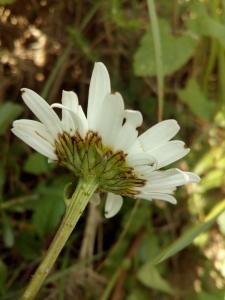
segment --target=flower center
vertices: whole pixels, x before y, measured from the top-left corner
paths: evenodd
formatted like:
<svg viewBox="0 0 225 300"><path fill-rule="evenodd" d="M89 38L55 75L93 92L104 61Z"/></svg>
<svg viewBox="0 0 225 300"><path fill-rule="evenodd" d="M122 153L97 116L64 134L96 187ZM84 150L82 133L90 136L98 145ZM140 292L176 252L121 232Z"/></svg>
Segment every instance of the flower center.
<svg viewBox="0 0 225 300"><path fill-rule="evenodd" d="M102 191L111 192L126 196L134 196L138 193L135 189L135 187L140 187L145 184L145 180L141 179L135 174L134 169L127 164L126 159L127 154L122 151L115 152L109 147L103 146L101 137L96 133L89 130L84 139L77 133L72 136L65 132L59 136L55 143L55 152L58 158L59 164L71 170L76 176L81 177L95 176L99 183L99 189Z"/></svg>

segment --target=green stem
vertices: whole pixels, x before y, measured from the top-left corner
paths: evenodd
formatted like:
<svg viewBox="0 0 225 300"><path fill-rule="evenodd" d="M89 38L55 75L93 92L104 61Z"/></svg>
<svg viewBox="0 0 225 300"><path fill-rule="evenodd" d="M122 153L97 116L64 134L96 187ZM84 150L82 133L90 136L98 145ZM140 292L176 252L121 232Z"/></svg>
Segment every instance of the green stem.
<svg viewBox="0 0 225 300"><path fill-rule="evenodd" d="M222 48L220 44L219 49L219 54L218 58L219 66L219 77L220 91L220 95L222 103L225 103L225 71L225 55L223 47Z"/></svg>
<svg viewBox="0 0 225 300"><path fill-rule="evenodd" d="M211 39L210 40L210 46L209 57L207 60L208 62L206 67L204 66L203 86L203 90L204 94L208 96L208 85L210 77L216 64L220 45L219 45L218 41L214 38L213 38ZM211 14L214 19L214 20L219 21L219 16L217 12L217 8L218 9L220 5L218 0L213 0L209 3L210 5L209 9L210 7Z"/></svg>
<svg viewBox="0 0 225 300"><path fill-rule="evenodd" d="M122 272L129 270L131 263L130 259L126 258L120 264L118 268L112 276L107 285L105 291L104 291L102 296L101 296L100 300L108 300L117 281Z"/></svg>
<svg viewBox="0 0 225 300"><path fill-rule="evenodd" d="M46 98L48 95L50 89L52 85L55 80L55 79L61 68L70 54L72 49L72 43L69 43L68 45L62 54L58 59L51 72L50 75L47 80L41 93L41 96L44 98Z"/></svg>
<svg viewBox="0 0 225 300"><path fill-rule="evenodd" d="M33 300L36 296L42 285L45 279L49 273L56 260L77 223L79 219L87 205L90 198L97 188L98 184L94 177L90 177L85 180L80 180L76 189L67 207L65 215L59 228L43 260L39 266L27 287L23 295L20 299L23 300Z"/></svg>
<svg viewBox="0 0 225 300"><path fill-rule="evenodd" d="M206 67L205 69L204 67L203 87L203 91L205 95L208 95L208 84L210 76L216 63L218 48L218 44L217 40L213 39L211 41L210 50L209 54L208 63Z"/></svg>
<svg viewBox="0 0 225 300"><path fill-rule="evenodd" d="M46 82L42 91L41 92L41 96L46 99L49 94L49 92L61 69L61 68L71 53L73 47L73 43L71 42L69 42L69 43L63 52L61 56L59 56ZM101 3L101 1L96 1L95 5L94 3L93 5L89 12L88 11L85 17L82 21L80 25L79 24L80 31L83 31L86 27L93 16L95 14Z"/></svg>
<svg viewBox="0 0 225 300"><path fill-rule="evenodd" d="M157 82L158 102L158 121L162 120L163 116L164 96L164 77L163 68L162 53L160 35L158 21L155 5L154 0L147 0L149 15L151 22L151 24L153 39L155 54L156 65L157 77Z"/></svg>

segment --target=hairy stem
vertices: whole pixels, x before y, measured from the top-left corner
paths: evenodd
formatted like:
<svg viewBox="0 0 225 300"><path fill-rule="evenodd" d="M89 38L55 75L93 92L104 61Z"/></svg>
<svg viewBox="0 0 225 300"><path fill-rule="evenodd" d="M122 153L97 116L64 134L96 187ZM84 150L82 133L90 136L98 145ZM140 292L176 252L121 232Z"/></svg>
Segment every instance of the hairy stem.
<svg viewBox="0 0 225 300"><path fill-rule="evenodd" d="M45 279L49 273L56 260L77 223L79 219L87 205L90 198L97 188L98 185L94 177L91 177L86 180L80 180L74 193L67 207L65 215L59 228L43 260L36 271L21 298L21 300L33 300L37 294L41 287Z"/></svg>

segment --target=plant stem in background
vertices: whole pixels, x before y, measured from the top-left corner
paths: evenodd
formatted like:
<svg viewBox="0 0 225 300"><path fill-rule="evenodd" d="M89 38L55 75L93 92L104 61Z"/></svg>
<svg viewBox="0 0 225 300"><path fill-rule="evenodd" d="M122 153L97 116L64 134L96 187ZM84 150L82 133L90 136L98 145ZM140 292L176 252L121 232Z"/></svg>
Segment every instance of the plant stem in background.
<svg viewBox="0 0 225 300"><path fill-rule="evenodd" d="M35 194L30 194L32 195L22 196L12 199L8 200L1 203L0 204L0 211L4 210L8 210L13 209L13 208L24 204L30 201L34 201L38 199L39 197L39 195Z"/></svg>
<svg viewBox="0 0 225 300"><path fill-rule="evenodd" d="M223 48L220 44L219 51L218 59L219 61L219 78L220 90L221 104L225 105L225 53Z"/></svg>
<svg viewBox="0 0 225 300"><path fill-rule="evenodd" d="M155 53L156 66L157 74L157 82L158 102L158 121L162 120L163 116L164 96L164 78L163 69L162 52L160 36L159 28L158 24L158 20L156 12L154 0L147 0L149 15L151 23L151 27L153 36L154 47Z"/></svg>
<svg viewBox="0 0 225 300"><path fill-rule="evenodd" d="M73 42L71 40L63 52L61 56L59 56L47 80L41 93L41 95L43 98L47 98L49 96L49 92L59 73L62 67L70 55L72 51L73 46ZM95 14L101 3L100 1L96 1L96 2L87 13L85 18L84 18L79 26L80 31L82 32L86 27L93 16Z"/></svg>
<svg viewBox="0 0 225 300"><path fill-rule="evenodd" d="M96 190L98 185L96 181L95 177L89 177L88 180L80 180L74 193L67 206L65 215L59 228L43 260L39 266L27 287L21 299L22 300L33 300L37 294L41 287L45 279L49 273L56 260L77 223L79 219L87 205L90 198Z"/></svg>
<svg viewBox="0 0 225 300"><path fill-rule="evenodd" d="M129 259L125 258L119 265L118 269L116 271L112 276L100 300L108 300L113 289L118 279L122 272L128 270L130 268L131 262Z"/></svg>
<svg viewBox="0 0 225 300"><path fill-rule="evenodd" d="M61 56L60 56L50 74L50 75L47 80L41 93L41 95L43 98L47 98L49 91L58 73L65 62L67 58L70 54L72 49L72 43L69 43L68 45Z"/></svg>
<svg viewBox="0 0 225 300"><path fill-rule="evenodd" d="M218 44L217 40L213 39L211 41L210 50L209 54L208 63L204 71L203 82L203 91L206 96L208 96L208 86L210 77L214 67L215 67L216 62L217 58L219 44Z"/></svg>

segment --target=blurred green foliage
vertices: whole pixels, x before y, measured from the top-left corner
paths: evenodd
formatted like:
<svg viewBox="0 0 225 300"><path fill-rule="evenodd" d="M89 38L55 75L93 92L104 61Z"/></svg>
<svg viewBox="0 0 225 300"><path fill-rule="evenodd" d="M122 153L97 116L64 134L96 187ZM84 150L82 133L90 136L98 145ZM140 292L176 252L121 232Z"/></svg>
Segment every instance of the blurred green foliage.
<svg viewBox="0 0 225 300"><path fill-rule="evenodd" d="M179 203L175 208L163 203L142 201L135 204L133 200L127 199L119 215L111 220L100 220L91 257L80 259L80 250L88 213L83 216L62 254L40 295L40 299L75 299L182 300L224 300L225 288L225 215L224 209L225 187L225 3L221 0L179 0L168 1L158 0L155 3L159 20L159 29L162 48L162 60L164 72L164 118L176 118L181 125L180 137L185 140L192 150L188 158L175 165L183 169L194 171L202 177L200 184L180 189L176 194ZM100 0L95 2L74 0L58 1L0 1L1 42L0 59L1 94L0 113L1 157L0 164L0 300L18 299L20 293L52 240L64 211L63 193L65 185L74 180L66 171L49 163L39 154L35 153L10 133L11 122L17 118L27 118L29 113L22 104L19 89L25 86L41 92L50 103L61 97L61 90L75 90L84 108L87 102L87 92L93 61L102 60L107 66L112 77L113 90L119 90L124 97L127 107L141 110L144 116L143 130L157 122L157 95L155 53L147 5L144 1Z"/></svg>
<svg viewBox="0 0 225 300"><path fill-rule="evenodd" d="M191 57L196 49L197 41L192 37L186 34L182 34L182 36L174 36L171 32L170 25L167 20L161 19L159 22L160 35L162 48L162 58L164 74L168 75L180 69ZM156 75L156 70L155 59L151 59L151 57L154 58L154 51L153 40L151 32L147 31L141 40L141 44L136 53L134 57L134 70L136 75L143 76L152 76Z"/></svg>

